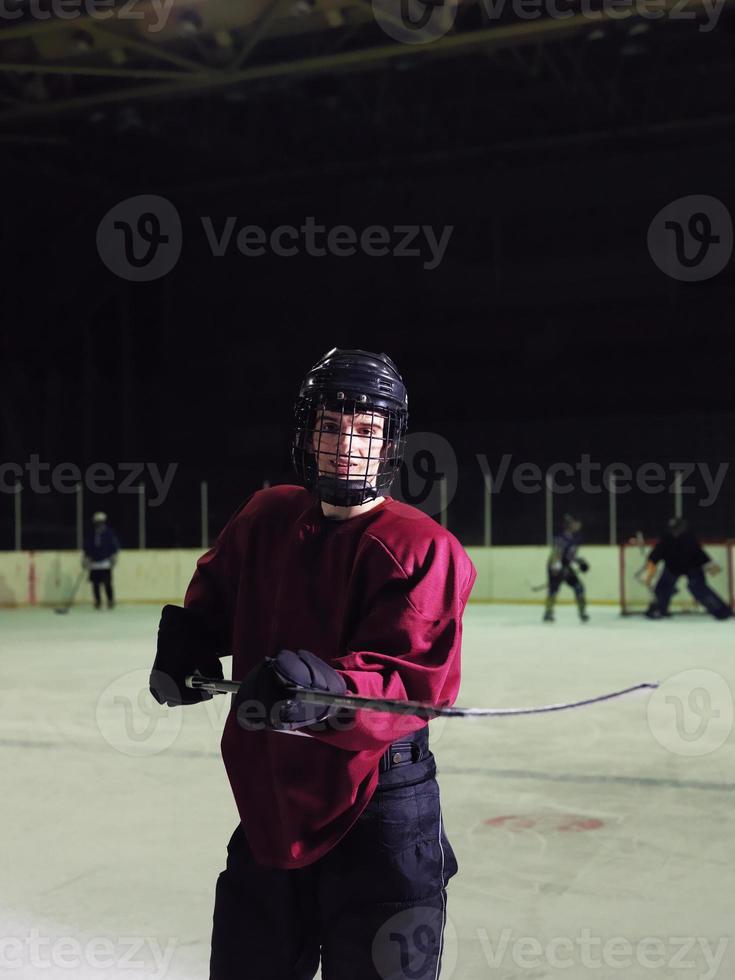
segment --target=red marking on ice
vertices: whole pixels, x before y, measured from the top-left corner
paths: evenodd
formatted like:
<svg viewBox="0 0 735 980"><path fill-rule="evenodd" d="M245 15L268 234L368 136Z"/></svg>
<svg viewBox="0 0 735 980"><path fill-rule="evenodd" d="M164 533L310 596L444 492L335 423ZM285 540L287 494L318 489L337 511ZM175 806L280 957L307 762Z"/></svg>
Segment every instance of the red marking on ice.
<svg viewBox="0 0 735 980"><path fill-rule="evenodd" d="M575 817L570 819L568 823L559 826L558 830L562 832L575 832L600 829L604 825L604 821L594 818Z"/></svg>
<svg viewBox="0 0 735 980"><path fill-rule="evenodd" d="M503 826L511 830L515 831L534 828L536 825L536 819L531 817L524 817L516 815L505 815L488 819L483 822L487 825L494 826Z"/></svg>
<svg viewBox="0 0 735 980"><path fill-rule="evenodd" d="M521 832L525 830L536 830L540 832L579 832L599 829L605 825L603 820L571 814L551 814L521 815L513 814L489 818L484 821L485 826L501 827L515 833Z"/></svg>

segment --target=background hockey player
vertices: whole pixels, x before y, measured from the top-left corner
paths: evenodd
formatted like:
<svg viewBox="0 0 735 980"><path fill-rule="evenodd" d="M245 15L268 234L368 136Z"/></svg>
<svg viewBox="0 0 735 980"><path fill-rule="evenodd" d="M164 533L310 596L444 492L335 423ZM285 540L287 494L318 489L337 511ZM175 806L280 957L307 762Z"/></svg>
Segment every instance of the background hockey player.
<svg viewBox="0 0 735 980"><path fill-rule="evenodd" d="M645 614L649 619L658 619L669 615L669 602L676 591L676 583L683 574L687 577L687 585L691 594L716 619L728 619L732 614L731 609L706 582L705 574L717 574L721 569L702 548L697 538L689 529L687 520L673 517L669 522L667 532L654 547L647 559L644 582L651 589L659 561L663 563L664 567L653 589L654 598Z"/></svg>
<svg viewBox="0 0 735 980"><path fill-rule="evenodd" d="M89 571L89 579L92 584L95 608L100 609L102 605L101 591L104 587L108 609L114 608L114 592L112 580L112 573L120 547L118 539L112 528L108 526L107 515L103 512L96 512L92 518L92 529L86 536L84 543L83 564Z"/></svg>
<svg viewBox="0 0 735 980"><path fill-rule="evenodd" d="M174 706L212 696L184 688L183 677L193 672L222 677L219 656L233 654L232 676L242 682L227 719L222 741L223 757L240 816L216 890L210 980L307 980L315 975L321 957L323 980L384 980L388 977L438 977L446 915L446 882L458 871L454 854L445 834L426 722L414 717L367 711L345 712L297 701L283 684L291 680L320 691L453 703L459 688L462 614L477 573L456 539L427 515L386 495L400 466L406 431L408 395L395 365L385 354L333 349L312 368L299 389L292 456L302 486L278 486L256 492L226 526L212 549L200 559L182 608L167 606L163 611L150 689L158 700Z"/></svg>
<svg viewBox="0 0 735 980"><path fill-rule="evenodd" d="M544 621L554 622L554 607L561 584L565 583L573 589L580 619L584 622L588 621L589 617L586 611L586 602L584 585L577 574L574 565L582 572L588 572L589 564L577 555L579 544L579 532L582 526L582 522L568 514L563 517L562 533L554 538L553 549L547 564L548 590L544 616Z"/></svg>

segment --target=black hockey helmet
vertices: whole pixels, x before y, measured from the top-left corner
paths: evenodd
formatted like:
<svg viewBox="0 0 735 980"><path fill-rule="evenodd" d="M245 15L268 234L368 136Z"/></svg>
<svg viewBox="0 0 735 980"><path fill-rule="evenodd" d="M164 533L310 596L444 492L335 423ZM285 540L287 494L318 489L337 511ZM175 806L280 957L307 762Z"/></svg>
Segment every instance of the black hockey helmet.
<svg viewBox="0 0 735 980"><path fill-rule="evenodd" d="M295 428L292 446L292 459L297 473L304 486L325 502L339 506L357 506L388 492L400 467L404 454L408 413L406 388L395 364L387 354L332 348L312 367L301 384L295 406ZM337 468L338 452L348 471L340 473ZM355 434L357 416L364 424L363 434ZM317 463L317 454L323 454L321 473ZM366 471L358 475L349 473L351 469ZM358 441L352 458L353 439ZM342 442L348 433L348 443Z"/></svg>

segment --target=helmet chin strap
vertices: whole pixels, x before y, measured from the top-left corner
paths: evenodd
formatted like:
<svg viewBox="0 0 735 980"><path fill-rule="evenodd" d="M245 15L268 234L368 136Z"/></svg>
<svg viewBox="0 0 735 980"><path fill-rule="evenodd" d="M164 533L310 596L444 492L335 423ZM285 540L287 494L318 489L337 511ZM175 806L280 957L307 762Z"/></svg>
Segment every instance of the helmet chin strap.
<svg viewBox="0 0 735 980"><path fill-rule="evenodd" d="M314 487L314 491L318 498L326 503L336 506L352 507L360 505L379 496L377 488L365 485L364 479L341 479L330 476L319 476Z"/></svg>

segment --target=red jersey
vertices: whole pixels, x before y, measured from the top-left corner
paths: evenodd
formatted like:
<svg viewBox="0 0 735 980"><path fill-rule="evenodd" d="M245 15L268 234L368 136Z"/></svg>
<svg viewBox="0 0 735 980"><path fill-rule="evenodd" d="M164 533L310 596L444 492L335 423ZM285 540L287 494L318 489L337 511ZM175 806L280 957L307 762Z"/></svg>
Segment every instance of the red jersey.
<svg viewBox="0 0 735 980"><path fill-rule="evenodd" d="M200 612L222 639L222 650L233 655L232 677L240 681L266 656L274 656L282 649L307 649L326 661L343 676L349 693L365 696L425 700L441 706L453 704L460 685L461 618L477 572L456 538L419 510L388 497L367 512L342 521L324 517L320 502L304 488L278 485L255 493L225 527L212 549L199 559L184 604ZM245 834L256 861L267 866L298 869L321 858L347 833L371 799L377 785L379 760L389 743L426 725L422 718L359 710L350 726L291 732L242 729L230 710L222 737L222 754Z"/></svg>

